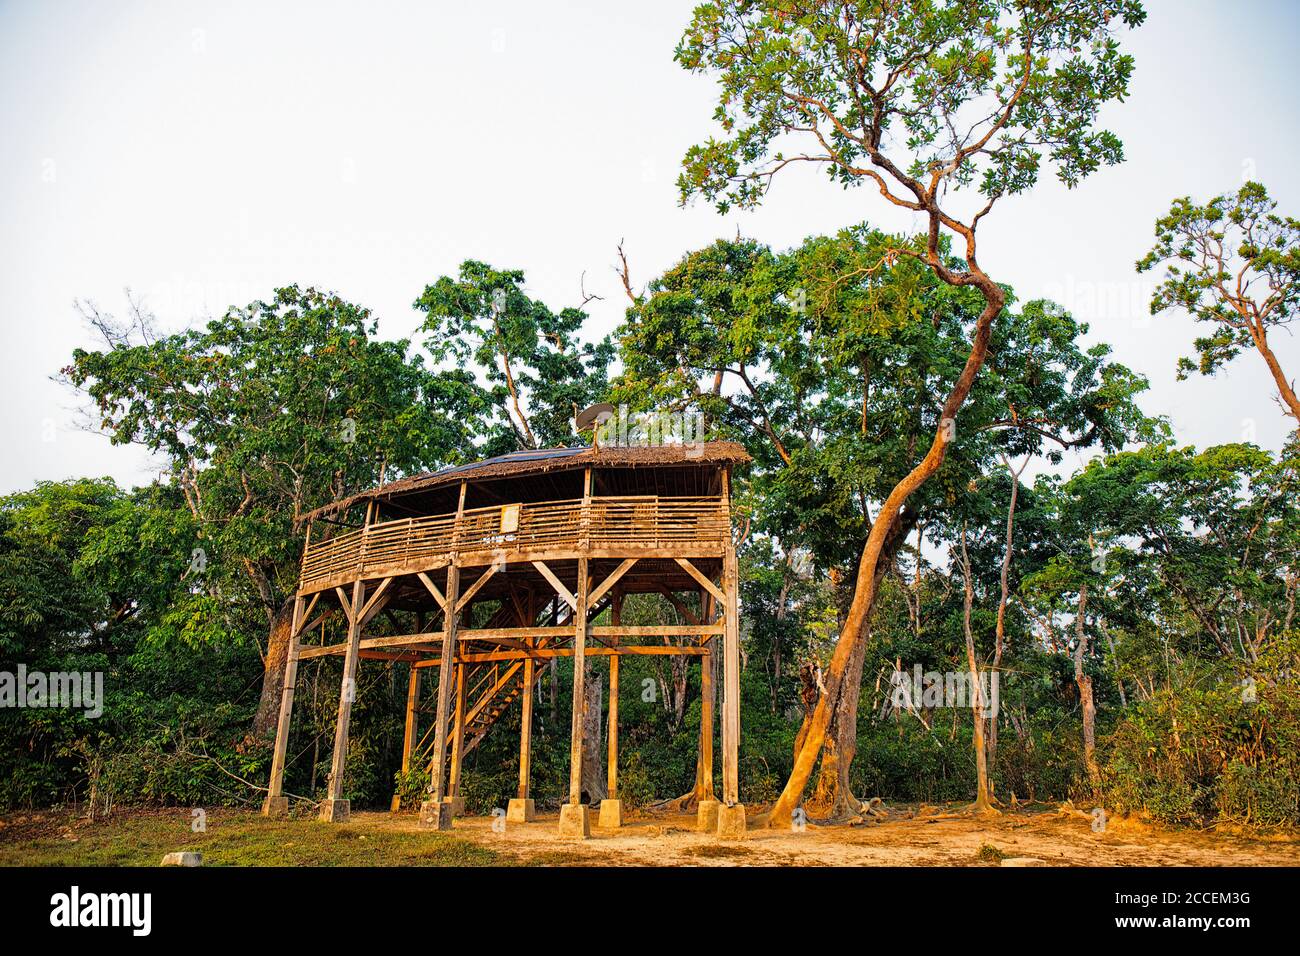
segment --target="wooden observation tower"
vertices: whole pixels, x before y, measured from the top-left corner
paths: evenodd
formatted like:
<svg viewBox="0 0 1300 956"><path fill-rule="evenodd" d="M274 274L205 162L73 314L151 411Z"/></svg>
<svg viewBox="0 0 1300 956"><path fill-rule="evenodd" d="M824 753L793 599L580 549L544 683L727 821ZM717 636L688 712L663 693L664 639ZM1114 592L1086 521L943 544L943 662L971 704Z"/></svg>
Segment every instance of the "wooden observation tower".
<svg viewBox="0 0 1300 956"><path fill-rule="evenodd" d="M738 574L730 520L731 467L749 460L741 446L726 441L652 447L578 447L526 451L400 480L333 503L312 513L295 604L266 814L286 811L283 783L298 661L329 654L344 658L328 794L319 814L324 821L346 821L350 807L343 795L351 709L362 659L411 663L402 766L428 758L431 784L420 814L421 825L446 830L458 810L462 759L510 706L521 707L518 792L507 813L509 823L534 819L529 787L534 692L552 658L574 658L569 794L560 814L560 833L587 837L592 823L582 790L586 662L605 657L609 667L608 797L601 805L600 826L618 826L622 818L617 786L619 662L626 655L683 655L700 659L706 689L700 739L700 767L710 793L713 779L713 654L721 652L722 800L702 803L700 824L732 837L744 835L744 810L738 794L739 686ZM623 599L628 594L658 594L678 611L683 624L640 626L621 623ZM436 715L421 742L417 703L422 673L430 668L437 674ZM346 641L326 645L322 623L334 617L346 626ZM414 633L375 635L372 625L385 610L386 633L402 621L415 621ZM693 612L682 596L699 595Z"/></svg>

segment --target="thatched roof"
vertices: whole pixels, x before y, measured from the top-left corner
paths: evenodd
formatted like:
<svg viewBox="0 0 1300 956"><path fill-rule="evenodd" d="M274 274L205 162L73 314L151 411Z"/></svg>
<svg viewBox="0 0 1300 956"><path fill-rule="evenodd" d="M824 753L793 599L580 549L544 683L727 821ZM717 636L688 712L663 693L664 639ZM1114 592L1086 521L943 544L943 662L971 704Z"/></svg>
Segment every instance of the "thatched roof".
<svg viewBox="0 0 1300 956"><path fill-rule="evenodd" d="M687 467L709 465L746 463L751 459L740 444L728 441L712 441L685 445L591 447L584 446L518 451L485 460L412 476L388 483L328 504L305 515L309 519L339 512L359 503L426 491L466 480L489 479L526 476L588 467L623 468Z"/></svg>

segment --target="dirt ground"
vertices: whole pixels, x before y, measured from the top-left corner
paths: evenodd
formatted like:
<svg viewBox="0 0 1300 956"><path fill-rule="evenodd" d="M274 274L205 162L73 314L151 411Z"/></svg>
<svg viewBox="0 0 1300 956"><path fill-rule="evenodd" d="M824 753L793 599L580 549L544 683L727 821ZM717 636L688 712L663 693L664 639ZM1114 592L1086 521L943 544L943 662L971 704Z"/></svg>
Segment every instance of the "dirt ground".
<svg viewBox="0 0 1300 956"><path fill-rule="evenodd" d="M1119 818L1097 833L1088 814L1046 805L1023 807L992 818L975 818L959 807L889 806L885 819L868 825L819 827L810 824L801 833L751 827L745 841L721 842L713 835L696 831L694 814L635 814L617 831L593 826L592 837L584 841L559 837L557 813L541 814L536 822L495 828L493 817L458 817L451 832L421 830L413 813L356 812L347 825L320 823L305 805L294 818L269 820L252 810L213 809L202 832L194 832L190 808L118 811L108 820L91 821L69 809L0 815L0 866L155 866L167 851L202 851L205 866L383 866L387 865L452 866L999 866L1005 858L1031 857L1048 866L1300 866L1300 834L1237 833L1164 829Z"/></svg>
<svg viewBox="0 0 1300 956"><path fill-rule="evenodd" d="M758 866L963 866L1000 865L999 857L1033 857L1050 866L1300 866L1300 835L1252 835L1158 829L1138 822L1115 820L1102 832L1095 832L1087 815L1060 812L1057 807L1012 812L983 820L948 808L893 807L889 818L872 825L818 827L811 824L802 832L752 828L743 842L720 842L716 837L695 831L694 815L644 815L626 820L621 830L603 830L593 825L589 841L559 838L556 814L540 815L534 823L494 831L490 817L465 817L455 821L456 836L530 864L645 866L733 865ZM413 818L376 813L354 815L357 825L416 830Z"/></svg>

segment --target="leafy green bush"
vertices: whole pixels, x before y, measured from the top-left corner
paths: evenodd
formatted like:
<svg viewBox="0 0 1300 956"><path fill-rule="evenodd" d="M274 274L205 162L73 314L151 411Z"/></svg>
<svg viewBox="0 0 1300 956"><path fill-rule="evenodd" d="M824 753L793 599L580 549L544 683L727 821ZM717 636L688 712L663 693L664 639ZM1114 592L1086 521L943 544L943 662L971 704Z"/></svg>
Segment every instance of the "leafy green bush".
<svg viewBox="0 0 1300 956"><path fill-rule="evenodd" d="M1145 811L1159 822L1198 825L1221 821L1263 826L1300 826L1300 690L1295 681L1294 661L1297 643L1294 638L1275 647L1248 670L1223 668L1201 672L1186 686L1166 689L1128 710L1102 750L1106 801L1122 812Z"/></svg>

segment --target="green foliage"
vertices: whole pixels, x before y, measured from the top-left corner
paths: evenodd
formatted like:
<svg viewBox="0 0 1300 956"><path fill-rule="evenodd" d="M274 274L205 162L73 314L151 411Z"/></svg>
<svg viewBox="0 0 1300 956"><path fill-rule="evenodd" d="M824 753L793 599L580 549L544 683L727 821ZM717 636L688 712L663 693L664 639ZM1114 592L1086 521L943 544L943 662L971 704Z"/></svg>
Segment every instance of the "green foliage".
<svg viewBox="0 0 1300 956"><path fill-rule="evenodd" d="M1300 304L1300 221L1275 213L1276 203L1261 183L1247 181L1235 192L1218 196L1201 205L1181 196L1155 224L1156 244L1136 265L1141 273L1165 264L1166 271L1151 300L1152 315L1177 308L1212 326L1211 333L1195 340L1198 361L1183 357L1177 363L1180 379L1194 372L1210 375L1245 349L1256 348L1269 329L1291 323Z"/></svg>
<svg viewBox="0 0 1300 956"><path fill-rule="evenodd" d="M1102 105L1125 97L1134 65L1115 37L1118 26L1137 27L1146 15L1136 0L1097 0L1068 4L1025 4L1003 0L915 0L887 6L867 1L835 5L720 0L699 5L675 52L684 69L716 75L720 91L715 117L723 135L688 150L679 184L684 197L700 192L723 208L758 204L775 173L791 163L812 162L826 166L831 178L847 186L873 183L887 193L887 177L903 188L894 201L901 205L919 201L925 186L946 178L958 186L973 184L990 200L1024 191L1035 183L1045 159L1068 186L1122 158L1122 146L1112 132L1094 129Z"/></svg>
<svg viewBox="0 0 1300 956"><path fill-rule="evenodd" d="M144 530L166 537L170 529L186 531L194 547L189 580L228 610L233 605L262 618L258 625L240 615L237 629L266 628L295 586L306 512L391 476L460 460L484 406L466 370L431 372L406 340L386 341L375 338L376 323L369 311L330 294L292 286L276 290L273 298L230 310L204 327L158 337L147 315L127 329L96 313L93 320L108 344L103 351L76 350L65 377L93 401L101 426L116 443L136 443L165 456L172 474L167 493L186 516L149 516L165 525ZM221 631L201 603L190 609L176 609L164 631L187 640L212 639ZM91 560L112 561L113 542L105 541Z"/></svg>
<svg viewBox="0 0 1300 956"><path fill-rule="evenodd" d="M1124 812L1145 812L1160 822L1201 826L1216 820L1265 827L1300 826L1300 689L1294 677L1300 638L1294 635L1250 666L1201 665L1184 676L1177 686L1161 690L1126 714L1107 743L1104 767L1107 800ZM1244 693L1243 681L1250 678L1249 693Z"/></svg>
<svg viewBox="0 0 1300 956"><path fill-rule="evenodd" d="M492 409L493 416L485 428L484 456L516 450L574 443L573 413L606 396L608 367L613 357L613 347L608 339L595 344L581 342L578 335L588 316L578 308L564 308L557 313L525 293L523 271L498 269L470 259L461 265L457 278L443 276L427 287L413 305L428 316L422 328L432 335L426 343L436 361L462 368L478 367L488 385L476 386L475 395Z"/></svg>

